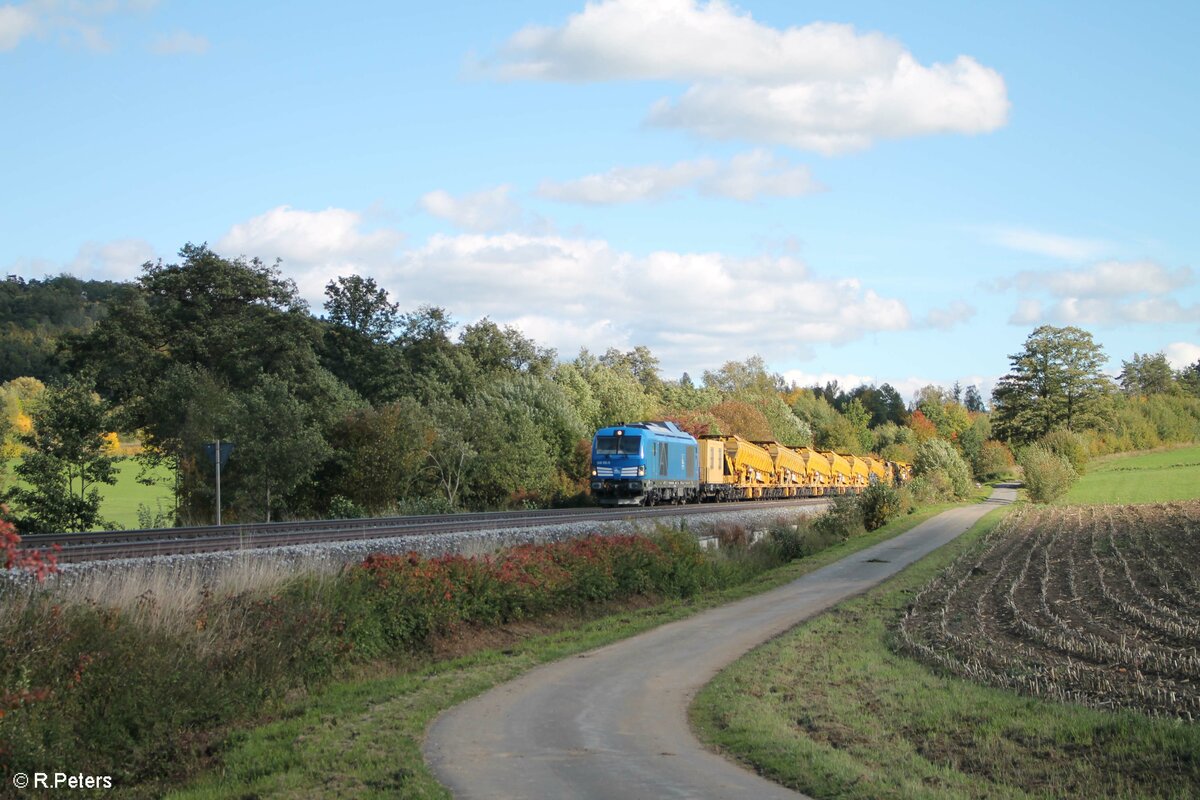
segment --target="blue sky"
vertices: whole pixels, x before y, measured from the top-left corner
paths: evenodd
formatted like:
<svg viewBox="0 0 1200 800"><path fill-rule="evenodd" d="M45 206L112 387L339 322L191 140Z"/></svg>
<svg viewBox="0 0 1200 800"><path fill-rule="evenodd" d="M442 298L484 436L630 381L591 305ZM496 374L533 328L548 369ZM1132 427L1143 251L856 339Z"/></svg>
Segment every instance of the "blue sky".
<svg viewBox="0 0 1200 800"><path fill-rule="evenodd" d="M1200 112L1200 59L1193 41L1200 14L1195 3L705 3L686 0L418 5L389 3L184 3L147 0L33 0L0 6L0 268L32 278L66 271L86 277L132 278L147 258L171 259L183 243L206 241L222 254L277 258L318 312L324 284L339 274L371 274L405 308L437 303L465 323L483 316L514 325L563 353L647 344L660 356L667 377L760 353L772 368L796 380L889 381L907 395L924 383L976 382L987 391L1034 326L1080 324L1105 346L1114 372L1134 353L1164 350L1177 367L1200 359L1199 162L1194 150Z"/></svg>

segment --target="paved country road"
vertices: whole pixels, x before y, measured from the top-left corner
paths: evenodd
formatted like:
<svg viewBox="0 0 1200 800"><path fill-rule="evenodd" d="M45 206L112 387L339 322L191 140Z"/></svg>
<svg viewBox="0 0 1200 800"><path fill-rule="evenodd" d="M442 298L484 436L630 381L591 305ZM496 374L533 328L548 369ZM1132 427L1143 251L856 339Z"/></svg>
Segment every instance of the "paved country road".
<svg viewBox="0 0 1200 800"><path fill-rule="evenodd" d="M459 798L768 798L801 797L705 749L691 734L686 716L690 700L718 671L754 647L843 600L863 592L961 534L988 511L1015 498L1014 488L1000 488L984 503L947 511L892 539L863 550L776 589L666 625L588 653L543 666L443 713L430 728L423 751L437 778Z"/></svg>

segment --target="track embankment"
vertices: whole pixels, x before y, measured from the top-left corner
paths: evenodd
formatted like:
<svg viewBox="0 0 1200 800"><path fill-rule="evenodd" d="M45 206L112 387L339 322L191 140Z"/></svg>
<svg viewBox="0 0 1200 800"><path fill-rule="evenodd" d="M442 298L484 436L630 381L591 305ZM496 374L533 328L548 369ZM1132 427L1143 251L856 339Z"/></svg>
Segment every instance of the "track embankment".
<svg viewBox="0 0 1200 800"><path fill-rule="evenodd" d="M777 589L670 624L591 652L542 667L445 712L430 728L423 751L436 776L459 798L625 797L660 798L793 798L801 796L759 777L705 749L690 733L686 710L693 695L721 669L747 651L841 601L865 591L964 532L986 512L1015 498L1015 489L1001 488L986 502L945 512L897 537L861 551Z"/></svg>

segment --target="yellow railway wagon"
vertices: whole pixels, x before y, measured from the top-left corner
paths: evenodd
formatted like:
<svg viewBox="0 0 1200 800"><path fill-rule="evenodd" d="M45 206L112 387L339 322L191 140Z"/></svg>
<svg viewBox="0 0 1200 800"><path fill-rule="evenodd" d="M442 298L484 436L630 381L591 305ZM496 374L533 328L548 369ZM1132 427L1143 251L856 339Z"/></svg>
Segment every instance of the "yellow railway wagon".
<svg viewBox="0 0 1200 800"><path fill-rule="evenodd" d="M913 476L913 466L905 462L899 462L894 462L893 471L896 483L902 485L912 480Z"/></svg>
<svg viewBox="0 0 1200 800"><path fill-rule="evenodd" d="M806 490L809 483L806 463L802 456L794 450L774 441L755 443L769 452L773 462L778 497L788 498L808 495Z"/></svg>
<svg viewBox="0 0 1200 800"><path fill-rule="evenodd" d="M851 485L856 492L860 492L870 483L870 471L869 466L865 458L860 457L849 454L844 454L843 457L847 460L851 467Z"/></svg>
<svg viewBox="0 0 1200 800"><path fill-rule="evenodd" d="M891 463L876 457L865 457L871 477L872 482L892 483L893 479Z"/></svg>
<svg viewBox="0 0 1200 800"><path fill-rule="evenodd" d="M802 447L795 449L804 461L807 469L809 481L809 489L812 496L821 496L828 493L833 484L833 469L828 459L820 453L807 447Z"/></svg>
<svg viewBox="0 0 1200 800"><path fill-rule="evenodd" d="M852 486L852 472L849 462L841 455L832 451L821 451L821 453L830 463L832 474L830 493L839 494L845 494Z"/></svg>
<svg viewBox="0 0 1200 800"><path fill-rule="evenodd" d="M699 441L720 443L724 450L724 469L719 478L712 470L708 470L708 477L714 479L701 484L701 493L713 499L754 499L764 497L764 490L770 495L775 484L774 464L770 453L766 449L738 436L705 436ZM706 449L702 451L702 459L711 452Z"/></svg>

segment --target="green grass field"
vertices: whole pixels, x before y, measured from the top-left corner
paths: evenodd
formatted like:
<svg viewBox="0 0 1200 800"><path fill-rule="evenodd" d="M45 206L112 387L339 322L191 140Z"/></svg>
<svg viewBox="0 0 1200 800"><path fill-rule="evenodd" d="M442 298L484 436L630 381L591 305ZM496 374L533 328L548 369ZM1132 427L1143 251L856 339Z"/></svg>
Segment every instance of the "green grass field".
<svg viewBox="0 0 1200 800"><path fill-rule="evenodd" d="M117 483L111 486L102 484L97 487L101 491L102 501L100 511L102 518L111 522L121 529L139 529L138 509L139 504L145 505L154 514L160 509L168 512L173 508L172 491L160 484L147 486L138 482L139 464L131 458L123 458L116 463ZM13 470L18 461L10 460L7 465L7 486L18 482ZM154 473L154 477L161 479L169 478L169 469L163 468Z"/></svg>
<svg viewBox="0 0 1200 800"><path fill-rule="evenodd" d="M1058 500L1058 504L1106 503L1110 504L1143 503L1200 498L1200 445L1147 453L1114 456L1089 463L1087 472L1066 495Z"/></svg>
<svg viewBox="0 0 1200 800"><path fill-rule="evenodd" d="M1200 726L1128 712L1108 713L1079 706L1054 703L942 675L891 650L889 627L911 601L913 593L1000 520L999 513L992 513L961 537L861 598L850 601L758 649L725 670L699 694L691 710L693 725L703 740L772 780L819 798L1187 798L1200 796Z"/></svg>

